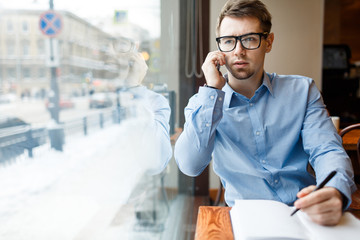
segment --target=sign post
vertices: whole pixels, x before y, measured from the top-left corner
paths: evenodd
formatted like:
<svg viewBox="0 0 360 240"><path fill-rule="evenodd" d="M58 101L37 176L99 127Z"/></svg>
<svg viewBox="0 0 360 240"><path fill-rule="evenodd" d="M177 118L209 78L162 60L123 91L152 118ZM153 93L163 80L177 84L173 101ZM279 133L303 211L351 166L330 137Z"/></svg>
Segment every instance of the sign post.
<svg viewBox="0 0 360 240"><path fill-rule="evenodd" d="M59 110L60 112L59 103L59 90L57 80L56 72L59 65L59 54L57 40L55 37L61 32L63 25L62 17L60 15L53 11L53 0L49 0L50 10L45 12L40 16L39 25L41 31L44 35L48 37L46 66L50 67L51 73L51 90L49 94L49 109L51 116L55 123L49 130L48 128L51 145L51 147L59 151L63 151L64 137L64 130L59 123Z"/></svg>
<svg viewBox="0 0 360 240"><path fill-rule="evenodd" d="M47 53L46 64L51 70L51 90L49 96L49 109L52 119L57 123L59 123L59 91L57 81L56 70L59 65L59 54L57 40L55 37L61 32L63 25L62 16L53 11L53 0L50 0L50 10L45 12L40 15L39 26L41 31L44 35L48 37L46 47Z"/></svg>

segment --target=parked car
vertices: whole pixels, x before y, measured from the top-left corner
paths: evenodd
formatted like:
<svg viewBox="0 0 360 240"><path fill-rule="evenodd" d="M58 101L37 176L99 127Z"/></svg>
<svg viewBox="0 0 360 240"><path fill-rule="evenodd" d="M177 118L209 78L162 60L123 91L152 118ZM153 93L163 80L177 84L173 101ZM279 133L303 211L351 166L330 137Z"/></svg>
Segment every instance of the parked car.
<svg viewBox="0 0 360 240"><path fill-rule="evenodd" d="M17 117L7 116L1 116L0 119L0 129L12 127L23 126L30 126L30 124Z"/></svg>
<svg viewBox="0 0 360 240"><path fill-rule="evenodd" d="M71 99L63 98L61 100L60 98L59 105L59 106L61 109L74 108L75 104L74 103Z"/></svg>
<svg viewBox="0 0 360 240"><path fill-rule="evenodd" d="M28 155L32 157L32 149L46 143L48 135L47 129L43 127L37 128L32 128L30 123L28 123L17 117L13 116L5 116L1 115L0 118L0 164L8 160L16 157L22 154L28 149Z"/></svg>
<svg viewBox="0 0 360 240"><path fill-rule="evenodd" d="M59 103L59 108L61 109L65 109L74 108L75 104L74 103L71 99L67 98L60 98ZM52 105L51 104L48 99L45 103L46 107L47 108L48 108Z"/></svg>
<svg viewBox="0 0 360 240"><path fill-rule="evenodd" d="M0 94L0 104L10 103L15 101L17 98L18 97L14 94L11 93L7 94Z"/></svg>
<svg viewBox="0 0 360 240"><path fill-rule="evenodd" d="M113 104L113 99L110 93L95 93L91 95L89 102L89 108L104 108L111 107Z"/></svg>

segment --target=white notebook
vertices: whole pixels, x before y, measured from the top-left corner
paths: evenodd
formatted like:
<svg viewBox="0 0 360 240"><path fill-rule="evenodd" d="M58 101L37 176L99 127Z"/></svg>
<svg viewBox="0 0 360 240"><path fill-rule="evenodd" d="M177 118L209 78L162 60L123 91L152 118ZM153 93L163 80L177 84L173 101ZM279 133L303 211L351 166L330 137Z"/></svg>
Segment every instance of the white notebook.
<svg viewBox="0 0 360 240"><path fill-rule="evenodd" d="M251 240L270 239L279 240L292 239L325 240L345 240L360 239L360 221L351 214L346 212L338 225L329 227L327 226L322 226L311 221L305 213L298 211L294 216L289 215L294 211L294 207L290 207L283 203L270 200L236 200L234 205L230 211L230 214L235 240Z"/></svg>

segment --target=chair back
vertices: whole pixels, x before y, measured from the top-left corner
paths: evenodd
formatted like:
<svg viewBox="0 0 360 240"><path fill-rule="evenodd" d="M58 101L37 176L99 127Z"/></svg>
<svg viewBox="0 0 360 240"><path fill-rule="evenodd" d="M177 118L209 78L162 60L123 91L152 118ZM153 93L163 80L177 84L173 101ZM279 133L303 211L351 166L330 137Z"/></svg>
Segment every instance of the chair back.
<svg viewBox="0 0 360 240"><path fill-rule="evenodd" d="M349 125L349 126L343 129L339 132L339 135L342 137L349 132L355 129L360 129L360 123L356 123L356 124ZM360 136L357 142L357 159L360 164Z"/></svg>

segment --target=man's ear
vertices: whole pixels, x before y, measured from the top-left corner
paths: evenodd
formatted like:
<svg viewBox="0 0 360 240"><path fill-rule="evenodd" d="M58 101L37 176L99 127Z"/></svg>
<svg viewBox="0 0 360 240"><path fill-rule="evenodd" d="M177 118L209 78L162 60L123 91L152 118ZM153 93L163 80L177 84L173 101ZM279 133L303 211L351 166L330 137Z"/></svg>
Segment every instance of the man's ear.
<svg viewBox="0 0 360 240"><path fill-rule="evenodd" d="M265 39L267 45L266 48L266 53L269 53L271 51L273 42L274 40L274 33L270 33L266 39L266 41Z"/></svg>

